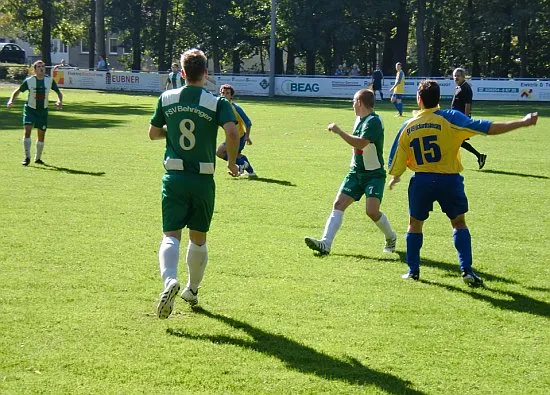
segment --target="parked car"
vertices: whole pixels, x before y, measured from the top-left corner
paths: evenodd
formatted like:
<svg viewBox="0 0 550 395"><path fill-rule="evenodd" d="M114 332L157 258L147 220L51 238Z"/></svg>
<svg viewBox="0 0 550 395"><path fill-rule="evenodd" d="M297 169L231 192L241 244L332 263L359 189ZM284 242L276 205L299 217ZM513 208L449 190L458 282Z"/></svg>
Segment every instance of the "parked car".
<svg viewBox="0 0 550 395"><path fill-rule="evenodd" d="M25 64L26 57L26 53L24 49L22 49L19 45L11 43L0 43L0 62L16 63L21 64Z"/></svg>

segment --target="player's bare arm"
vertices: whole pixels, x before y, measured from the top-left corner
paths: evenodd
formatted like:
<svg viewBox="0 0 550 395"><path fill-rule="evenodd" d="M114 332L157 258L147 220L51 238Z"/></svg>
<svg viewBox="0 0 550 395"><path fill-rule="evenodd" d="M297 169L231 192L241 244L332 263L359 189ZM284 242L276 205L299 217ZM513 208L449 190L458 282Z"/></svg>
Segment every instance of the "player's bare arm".
<svg viewBox="0 0 550 395"><path fill-rule="evenodd" d="M149 138L152 140L158 140L165 139L166 137L166 126L160 128L150 124L149 129Z"/></svg>
<svg viewBox="0 0 550 395"><path fill-rule="evenodd" d="M362 149L371 142L367 139L351 135L339 128L337 124L332 123L328 125L328 130L338 135L350 145L355 148Z"/></svg>
<svg viewBox="0 0 550 395"><path fill-rule="evenodd" d="M538 112L534 112L526 115L523 119L519 120L510 121L504 122L493 122L489 128L488 135L496 135L506 133L519 128L525 127L532 126L536 125L538 118Z"/></svg>

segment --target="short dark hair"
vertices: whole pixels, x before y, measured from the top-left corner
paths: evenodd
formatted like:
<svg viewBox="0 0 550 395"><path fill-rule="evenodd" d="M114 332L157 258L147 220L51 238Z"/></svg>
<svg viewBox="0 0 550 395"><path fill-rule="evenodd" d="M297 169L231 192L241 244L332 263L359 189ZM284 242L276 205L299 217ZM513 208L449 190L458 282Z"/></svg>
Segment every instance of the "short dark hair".
<svg viewBox="0 0 550 395"><path fill-rule="evenodd" d="M220 88L220 93L224 90L229 89L231 93L231 95L233 98L235 91L231 84L223 84Z"/></svg>
<svg viewBox="0 0 550 395"><path fill-rule="evenodd" d="M366 107L370 108L374 108L375 97L373 91L370 89L362 89L356 92L359 101Z"/></svg>
<svg viewBox="0 0 550 395"><path fill-rule="evenodd" d="M204 53L200 49L193 48L183 53L181 57L181 61L185 76L186 80L190 82L196 82L200 81L205 72L207 68L206 63L207 59Z"/></svg>
<svg viewBox="0 0 550 395"><path fill-rule="evenodd" d="M440 95L440 88L437 82L433 80L423 80L419 82L418 89L418 93L423 103L425 108L432 108L436 107L439 103Z"/></svg>
<svg viewBox="0 0 550 395"><path fill-rule="evenodd" d="M171 67L175 67L174 66L179 68L181 66L177 63L176 62L172 63Z"/></svg>

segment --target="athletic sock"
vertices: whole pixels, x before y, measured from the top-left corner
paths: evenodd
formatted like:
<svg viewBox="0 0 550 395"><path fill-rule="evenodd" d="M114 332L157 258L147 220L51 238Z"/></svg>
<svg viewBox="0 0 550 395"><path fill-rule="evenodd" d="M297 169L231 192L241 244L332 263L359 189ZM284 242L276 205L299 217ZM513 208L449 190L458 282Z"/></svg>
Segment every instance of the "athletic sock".
<svg viewBox="0 0 550 395"><path fill-rule="evenodd" d="M254 173L253 167L252 166L247 156L243 155L241 157L243 160L244 161L248 163L248 167L246 169L247 172L250 173Z"/></svg>
<svg viewBox="0 0 550 395"><path fill-rule="evenodd" d="M402 102L398 102L400 103L396 103L398 104L397 108L401 116L403 112L403 104Z"/></svg>
<svg viewBox="0 0 550 395"><path fill-rule="evenodd" d="M165 288L170 279L177 279L177 273L179 257L179 252L180 242L177 238L168 236L164 236L161 242L159 249L159 261L160 273L164 283Z"/></svg>
<svg viewBox="0 0 550 395"><path fill-rule="evenodd" d="M206 243L200 246L189 241L186 258L188 269L188 281L187 286L194 292L196 293L203 278L205 270L208 260L208 255Z"/></svg>
<svg viewBox="0 0 550 395"><path fill-rule="evenodd" d="M395 102L393 104L397 111L399 112L399 103Z"/></svg>
<svg viewBox="0 0 550 395"><path fill-rule="evenodd" d="M468 272L472 270L472 259L471 236L468 228L461 228L453 230L453 239L455 247L458 253L458 258L461 271L465 271Z"/></svg>
<svg viewBox="0 0 550 395"><path fill-rule="evenodd" d="M423 233L411 233L407 232L406 237L406 243L407 247L406 256L406 260L409 267L410 272L414 272L419 273L420 269L420 252L423 242Z"/></svg>
<svg viewBox="0 0 550 395"><path fill-rule="evenodd" d="M31 139L32 138L23 138L22 143L23 141L25 159L26 158L30 158Z"/></svg>
<svg viewBox="0 0 550 395"><path fill-rule="evenodd" d="M43 150L44 146L44 142L38 141L36 141L36 147L35 160L37 160L41 159L41 157Z"/></svg>
<svg viewBox="0 0 550 395"><path fill-rule="evenodd" d="M326 247L330 249L336 234L340 227L343 221L343 217L344 211L333 209L330 216L327 220L321 241L325 243Z"/></svg>
<svg viewBox="0 0 550 395"><path fill-rule="evenodd" d="M384 233L386 239L391 239L395 237L395 233L391 227L387 218L384 213L381 213L381 216L378 221L374 222L380 230Z"/></svg>

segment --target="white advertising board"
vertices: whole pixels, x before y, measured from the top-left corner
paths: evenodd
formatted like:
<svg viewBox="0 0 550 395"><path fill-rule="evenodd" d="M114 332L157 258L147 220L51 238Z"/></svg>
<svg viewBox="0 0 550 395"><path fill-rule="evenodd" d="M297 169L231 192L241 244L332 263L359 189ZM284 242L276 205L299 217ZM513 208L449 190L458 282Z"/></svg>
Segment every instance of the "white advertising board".
<svg viewBox="0 0 550 395"><path fill-rule="evenodd" d="M105 90L138 91L158 93L164 90L166 76L156 73L111 72L65 69L58 69L53 72L53 77L61 87ZM370 77L323 77L279 76L275 79L275 96L298 97L351 98L357 90L369 87L371 82ZM472 85L474 100L507 101L550 101L550 80L507 80L475 79L467 81ZM227 83L234 87L238 95L263 96L269 96L269 77L265 75L233 75L221 74L216 76L216 84L209 83L208 89L216 93L220 86ZM441 88L441 96L448 98L453 96L456 86L452 79L436 78ZM405 78L405 96L412 97L416 95L419 78ZM387 76L383 82L384 94L389 95L389 88L393 85L394 79Z"/></svg>

